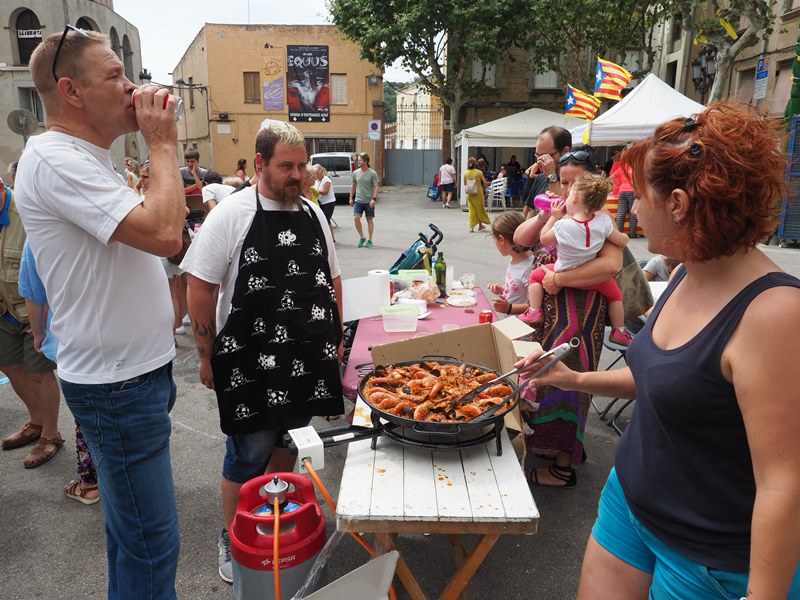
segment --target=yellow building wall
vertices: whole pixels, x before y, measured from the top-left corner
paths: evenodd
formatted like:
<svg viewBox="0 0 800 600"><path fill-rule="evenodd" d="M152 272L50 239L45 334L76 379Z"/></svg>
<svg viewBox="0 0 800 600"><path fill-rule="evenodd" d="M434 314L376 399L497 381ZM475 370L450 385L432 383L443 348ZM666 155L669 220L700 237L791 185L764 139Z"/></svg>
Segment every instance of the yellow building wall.
<svg viewBox="0 0 800 600"><path fill-rule="evenodd" d="M179 138L184 145L197 147L201 155L200 163L220 172L223 176L233 174L239 158L248 159L248 175L253 173L255 137L262 121L267 118L288 121L288 109L285 101L281 111L264 111L262 104L245 103L243 72L260 72L262 87L265 78L273 79L277 61L282 69L284 98L286 94L286 45L329 45L329 73L347 75L347 104L330 104L330 123L292 123L309 138L351 138L355 140L355 151L365 151L374 156L372 165L375 169L382 153L382 142L366 141L369 120L382 117L382 71L373 64L359 59L358 47L342 37L333 25L244 25L206 24L190 45L173 73L173 82L181 79L205 86L194 91L195 107L190 107L189 89L179 90L186 105L186 117L178 127ZM369 75L375 76L373 85L369 85Z"/></svg>

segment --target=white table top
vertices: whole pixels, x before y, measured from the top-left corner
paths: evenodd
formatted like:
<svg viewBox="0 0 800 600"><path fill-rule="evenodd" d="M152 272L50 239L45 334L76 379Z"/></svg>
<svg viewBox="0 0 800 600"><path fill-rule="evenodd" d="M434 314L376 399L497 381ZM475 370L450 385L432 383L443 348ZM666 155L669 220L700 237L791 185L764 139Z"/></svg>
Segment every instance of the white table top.
<svg viewBox="0 0 800 600"><path fill-rule="evenodd" d="M337 510L337 528L344 531L462 533L536 533L539 513L519 462L509 440L507 430L501 432L503 454L497 457L495 439L482 445L456 450L427 450L405 446L384 437L378 437L376 450L370 449L371 440L354 441L349 446L342 477Z"/></svg>

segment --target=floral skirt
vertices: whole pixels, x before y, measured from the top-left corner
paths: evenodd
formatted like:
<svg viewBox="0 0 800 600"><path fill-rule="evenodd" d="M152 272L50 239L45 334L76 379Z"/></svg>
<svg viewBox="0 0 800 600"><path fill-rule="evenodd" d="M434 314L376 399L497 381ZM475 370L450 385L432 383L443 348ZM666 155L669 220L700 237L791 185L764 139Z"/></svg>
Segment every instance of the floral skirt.
<svg viewBox="0 0 800 600"><path fill-rule="evenodd" d="M546 294L543 303L544 321L536 327L535 337L546 351L577 336L581 343L564 361L567 366L581 372L597 370L602 346L607 313L607 302L599 292L565 288L554 296ZM584 436L592 394L565 391L549 386L543 386L536 390L536 410L527 403L522 403L522 417L530 430L526 438L526 446L529 451L538 453L559 452L570 454L572 466L580 466L584 459ZM533 268L555 261L554 250L542 249L535 252Z"/></svg>

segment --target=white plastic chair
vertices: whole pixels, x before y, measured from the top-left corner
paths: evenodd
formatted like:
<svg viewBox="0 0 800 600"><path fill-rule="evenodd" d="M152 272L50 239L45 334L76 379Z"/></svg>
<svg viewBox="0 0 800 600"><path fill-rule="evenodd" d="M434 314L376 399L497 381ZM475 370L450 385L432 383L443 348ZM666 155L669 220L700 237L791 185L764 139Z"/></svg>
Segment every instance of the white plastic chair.
<svg viewBox="0 0 800 600"><path fill-rule="evenodd" d="M506 194L508 185L507 182L507 178L500 178L493 180L490 184L487 206L487 210L507 210L508 208Z"/></svg>

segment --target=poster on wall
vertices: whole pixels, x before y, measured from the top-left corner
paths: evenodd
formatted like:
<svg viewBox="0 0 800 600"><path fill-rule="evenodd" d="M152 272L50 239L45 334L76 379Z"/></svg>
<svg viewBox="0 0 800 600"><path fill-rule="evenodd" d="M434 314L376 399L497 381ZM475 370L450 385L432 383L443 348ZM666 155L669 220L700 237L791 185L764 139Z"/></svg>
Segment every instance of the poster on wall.
<svg viewBox="0 0 800 600"><path fill-rule="evenodd" d="M298 46L288 45L287 50L287 88L288 114L290 122L328 122L330 117L329 110L330 103L329 82L329 46Z"/></svg>
<svg viewBox="0 0 800 600"><path fill-rule="evenodd" d="M284 77L285 71L285 66L284 55L282 49L267 49L262 56L264 78L262 86L262 102L264 111L283 111L285 106L285 81Z"/></svg>

